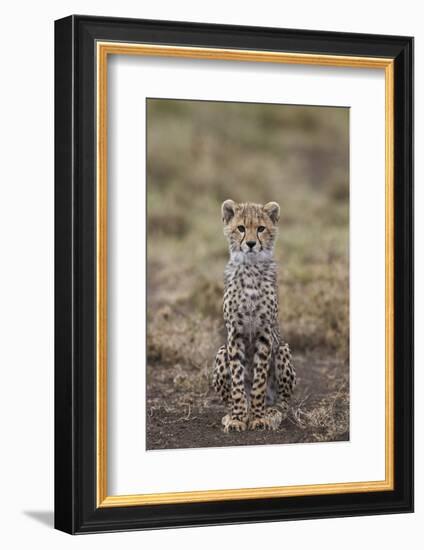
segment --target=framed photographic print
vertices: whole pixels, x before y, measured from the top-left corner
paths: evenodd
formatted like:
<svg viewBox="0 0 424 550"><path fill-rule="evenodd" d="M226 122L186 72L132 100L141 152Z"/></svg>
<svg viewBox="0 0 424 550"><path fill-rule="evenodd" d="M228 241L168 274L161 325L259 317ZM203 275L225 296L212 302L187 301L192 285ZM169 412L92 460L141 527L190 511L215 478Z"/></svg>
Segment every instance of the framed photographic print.
<svg viewBox="0 0 424 550"><path fill-rule="evenodd" d="M403 37L76 16L70 16L55 23L55 523L59 530L78 533L404 512L413 510L413 132L413 38Z"/></svg>

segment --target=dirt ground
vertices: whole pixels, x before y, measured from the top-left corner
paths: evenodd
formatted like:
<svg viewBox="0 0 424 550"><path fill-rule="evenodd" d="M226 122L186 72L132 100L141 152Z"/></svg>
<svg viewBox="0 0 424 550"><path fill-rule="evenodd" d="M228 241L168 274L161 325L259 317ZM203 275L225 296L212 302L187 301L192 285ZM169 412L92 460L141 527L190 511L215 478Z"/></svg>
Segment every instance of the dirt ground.
<svg viewBox="0 0 424 550"><path fill-rule="evenodd" d="M225 410L211 389L199 394L185 390L184 395L178 394L178 385L184 386L184 377L178 369L169 368L165 371L151 367L148 373L150 380L147 404L147 449L165 449L233 446L244 445L260 445L349 440L348 391L348 367L338 362L295 356L294 361L298 375L298 383L288 416L278 431L253 431L224 433L220 422ZM197 373L186 372L186 377L196 377Z"/></svg>
<svg viewBox="0 0 424 550"><path fill-rule="evenodd" d="M147 449L168 449L236 445L333 441L348 440L349 433L349 109L188 101L148 100L147 117L147 436ZM223 236L220 209L222 201L229 198L241 202L280 202L281 212L275 255L278 266L280 317L283 337L291 346L298 382L287 418L277 432L251 432L224 434L220 419L226 413L211 389L212 364L218 347L225 342L222 317L223 273L228 257L227 244Z"/></svg>

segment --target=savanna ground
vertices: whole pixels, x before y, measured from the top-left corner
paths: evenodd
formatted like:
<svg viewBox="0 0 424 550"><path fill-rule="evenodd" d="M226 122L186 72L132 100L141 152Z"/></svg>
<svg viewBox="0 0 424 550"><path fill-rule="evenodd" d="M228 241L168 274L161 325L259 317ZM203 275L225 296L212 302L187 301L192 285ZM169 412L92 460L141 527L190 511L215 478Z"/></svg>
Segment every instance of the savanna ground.
<svg viewBox="0 0 424 550"><path fill-rule="evenodd" d="M349 440L349 296L348 261L349 188L348 175L348 109L332 108L163 100L150 99L147 108L148 243L147 422L147 448L152 449ZM278 201L282 209L275 254L279 267L280 319L284 338L291 346L298 382L287 418L276 432L223 433L220 422L225 410L211 388L211 372L215 353L225 339L222 317L223 272L228 256L227 245L222 232L220 205L227 198L242 202Z"/></svg>

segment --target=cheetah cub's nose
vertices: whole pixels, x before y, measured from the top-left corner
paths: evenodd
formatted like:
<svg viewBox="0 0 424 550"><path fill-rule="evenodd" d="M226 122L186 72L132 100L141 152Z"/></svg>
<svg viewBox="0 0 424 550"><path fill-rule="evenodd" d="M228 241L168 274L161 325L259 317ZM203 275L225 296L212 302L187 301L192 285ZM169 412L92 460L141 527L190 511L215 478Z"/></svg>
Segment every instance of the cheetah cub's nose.
<svg viewBox="0 0 424 550"><path fill-rule="evenodd" d="M254 249L252 248L256 245L256 241L247 241L246 243L249 248L252 249Z"/></svg>

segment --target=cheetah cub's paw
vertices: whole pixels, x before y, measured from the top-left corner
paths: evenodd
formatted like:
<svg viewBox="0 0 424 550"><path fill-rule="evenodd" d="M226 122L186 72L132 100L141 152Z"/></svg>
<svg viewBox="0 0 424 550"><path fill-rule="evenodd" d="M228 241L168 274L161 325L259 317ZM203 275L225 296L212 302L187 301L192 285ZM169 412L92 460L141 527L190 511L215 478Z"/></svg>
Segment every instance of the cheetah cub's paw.
<svg viewBox="0 0 424 550"><path fill-rule="evenodd" d="M264 416L251 419L249 423L249 430L277 430L279 427L283 419L283 414L279 410L272 408L268 408L266 411Z"/></svg>
<svg viewBox="0 0 424 550"><path fill-rule="evenodd" d="M224 432L229 433L227 432L234 431L245 431L247 428L247 422L243 420L232 418L230 414L226 414L222 419L222 423L224 427Z"/></svg>

